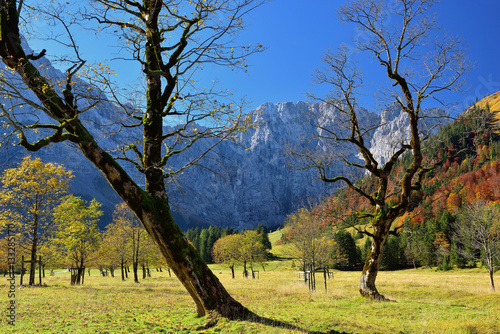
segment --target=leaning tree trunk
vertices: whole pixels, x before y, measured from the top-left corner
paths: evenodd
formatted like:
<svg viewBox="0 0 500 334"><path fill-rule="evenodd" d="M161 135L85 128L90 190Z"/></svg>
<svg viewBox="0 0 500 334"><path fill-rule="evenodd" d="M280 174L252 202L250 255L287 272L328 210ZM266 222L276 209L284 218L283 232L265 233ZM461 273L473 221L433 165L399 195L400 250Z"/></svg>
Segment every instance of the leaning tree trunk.
<svg viewBox="0 0 500 334"><path fill-rule="evenodd" d="M174 272L195 302L198 316L202 316L214 311L225 317L234 318L248 311L231 297L194 248L187 240L180 229L173 220L166 193L162 170L162 129L163 123L162 77L160 73L164 73L160 60L162 54L160 36L153 17L147 28L155 33L148 37L145 50L147 61L148 104L143 120L144 147L141 162L145 171L146 187L145 191L137 185L109 153L105 152L97 143L92 135L79 120L74 96L72 92L71 77L74 73L69 70L66 87L63 91L64 99L57 93L52 85L30 61L38 57L26 55L22 47L19 32L19 18L17 0L5 0L0 8L0 56L5 64L19 75L26 85L43 104L47 113L60 123L54 134L30 144L25 136L21 136L20 145L31 151L37 151L52 142L71 141L78 145L84 156L99 169L119 196L124 200L141 222L166 259L168 265ZM154 6L156 16L163 2L149 2L148 7ZM172 92L176 85L176 77L173 81L169 87ZM185 38L181 46L186 44Z"/></svg>
<svg viewBox="0 0 500 334"><path fill-rule="evenodd" d="M215 275L211 271L196 250L189 242L173 219L165 190L161 190L146 192L136 185L116 162L92 140L80 146L86 157L90 160L100 169L111 185L128 205L145 227L148 233L153 239L166 259L168 264L195 302L198 316L203 316L214 310L224 317L232 318L240 316L249 311L231 297Z"/></svg>
<svg viewBox="0 0 500 334"><path fill-rule="evenodd" d="M374 226L373 238L369 254L367 256L360 279L360 294L365 297L378 300L386 300L386 298L378 292L375 283L380 266L382 256L383 248L387 240L392 221L387 221L377 222Z"/></svg>

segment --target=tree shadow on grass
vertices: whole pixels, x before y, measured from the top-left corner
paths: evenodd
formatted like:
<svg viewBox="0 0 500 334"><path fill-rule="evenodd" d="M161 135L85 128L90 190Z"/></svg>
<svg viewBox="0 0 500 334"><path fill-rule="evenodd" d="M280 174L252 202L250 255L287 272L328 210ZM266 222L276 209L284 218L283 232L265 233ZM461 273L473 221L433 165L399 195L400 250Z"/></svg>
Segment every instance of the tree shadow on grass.
<svg viewBox="0 0 500 334"><path fill-rule="evenodd" d="M350 334L346 332L341 332L333 330L327 331L312 331L287 322L282 321L268 318L260 316L252 312L243 319L246 321L262 324L270 327L281 328L289 330L294 330L309 334Z"/></svg>

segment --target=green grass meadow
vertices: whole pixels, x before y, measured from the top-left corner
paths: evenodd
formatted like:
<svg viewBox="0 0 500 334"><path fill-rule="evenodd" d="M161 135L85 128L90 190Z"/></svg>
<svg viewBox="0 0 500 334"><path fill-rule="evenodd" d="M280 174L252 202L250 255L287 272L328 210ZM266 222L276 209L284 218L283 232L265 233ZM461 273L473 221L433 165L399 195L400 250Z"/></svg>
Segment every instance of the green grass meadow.
<svg viewBox="0 0 500 334"><path fill-rule="evenodd" d="M301 333L500 333L500 293L490 291L488 277L484 270L454 270L446 272L438 272L432 269L421 269L379 273L378 289L395 303L370 301L359 296L358 289L359 272L335 272L335 278L328 280L328 290L325 294L322 276L317 278L317 291L311 294L305 284L297 282L297 271L292 269L290 261L270 262L265 271L260 268L260 279L243 279L241 273L233 281L229 269L219 266L210 266L233 296L262 318L251 321L230 321L219 318L215 325L204 318L196 318L193 302L175 277L169 277L168 273L152 271L152 277L142 280L138 285L131 279L123 282L120 277L101 277L95 269L86 277L84 286L70 286L69 273L58 273L45 279L46 287L17 289L15 298L16 308L16 326L8 325L4 310L1 322L0 332L5 333ZM0 278L0 304L5 311L9 303L7 281Z"/></svg>

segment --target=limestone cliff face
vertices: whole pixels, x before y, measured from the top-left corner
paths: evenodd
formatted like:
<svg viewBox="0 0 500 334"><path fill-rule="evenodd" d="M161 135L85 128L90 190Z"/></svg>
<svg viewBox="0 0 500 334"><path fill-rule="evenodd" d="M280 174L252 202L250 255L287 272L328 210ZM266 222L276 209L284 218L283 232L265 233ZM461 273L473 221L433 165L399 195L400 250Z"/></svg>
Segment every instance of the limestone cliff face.
<svg viewBox="0 0 500 334"><path fill-rule="evenodd" d="M402 143L409 144L410 134L409 120L406 114L397 106L395 105L382 111L380 115L380 126L375 130L370 143L371 151L379 163L385 163L399 147L400 149ZM446 114L444 110L436 108L424 109L424 115L419 124L419 128L422 138L429 135L434 135L443 125L447 124L451 121L446 118Z"/></svg>
<svg viewBox="0 0 500 334"><path fill-rule="evenodd" d="M318 179L319 175L316 170L297 170L294 160L287 152L292 146L313 151L324 151L332 149L327 142L315 139L313 134L319 130L312 126L313 120L309 117L310 111L318 112L334 127L340 116L334 109L323 104L299 102L295 103L288 102L275 104L265 103L249 114L256 127L239 134L236 142L226 141L216 148L216 156L226 157L226 179L214 175L203 169L192 170L179 180L185 195L179 192L172 197L179 211L184 212L189 216L217 225L227 225L240 228L250 228L260 224L271 226L281 224L286 216L300 206L307 205L309 201L316 202L323 197L332 193L335 188L333 184L327 184ZM344 162L334 162L328 169L331 176L347 172ZM347 147L338 147L334 149L347 155L352 159L356 159L356 151ZM362 109L362 117L378 122L379 116Z"/></svg>

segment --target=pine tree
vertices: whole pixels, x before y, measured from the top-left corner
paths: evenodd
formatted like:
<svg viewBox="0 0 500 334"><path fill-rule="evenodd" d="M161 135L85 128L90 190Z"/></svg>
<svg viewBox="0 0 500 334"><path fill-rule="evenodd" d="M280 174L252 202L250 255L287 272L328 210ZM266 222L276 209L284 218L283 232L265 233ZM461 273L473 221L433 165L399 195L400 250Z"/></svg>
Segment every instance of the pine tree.
<svg viewBox="0 0 500 334"><path fill-rule="evenodd" d="M268 230L266 226L262 224L259 224L257 227L257 232L261 237L261 242L267 250L271 250L272 248L271 242L270 242L268 234Z"/></svg>

